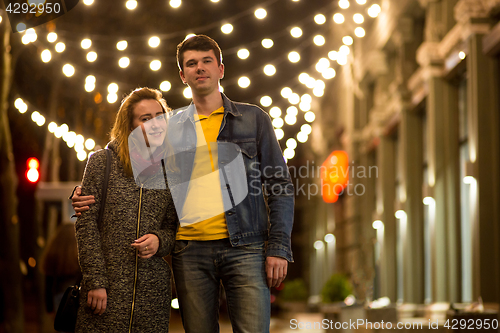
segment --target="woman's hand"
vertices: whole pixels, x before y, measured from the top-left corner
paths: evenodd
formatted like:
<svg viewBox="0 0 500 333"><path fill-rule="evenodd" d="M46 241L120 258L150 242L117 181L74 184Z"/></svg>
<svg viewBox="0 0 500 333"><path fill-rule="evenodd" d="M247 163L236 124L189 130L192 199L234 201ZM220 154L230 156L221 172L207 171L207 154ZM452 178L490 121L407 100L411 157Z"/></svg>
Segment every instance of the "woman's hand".
<svg viewBox="0 0 500 333"><path fill-rule="evenodd" d="M158 251L159 245L159 240L157 236L153 234L147 234L134 241L134 243L130 245L138 250L138 254L140 258L146 259L152 257Z"/></svg>
<svg viewBox="0 0 500 333"><path fill-rule="evenodd" d="M102 315L104 312L106 308L107 302L107 296L106 289L104 288L101 288L97 289L93 289L88 292L87 306L88 305L93 311L94 309L94 314L97 314Z"/></svg>

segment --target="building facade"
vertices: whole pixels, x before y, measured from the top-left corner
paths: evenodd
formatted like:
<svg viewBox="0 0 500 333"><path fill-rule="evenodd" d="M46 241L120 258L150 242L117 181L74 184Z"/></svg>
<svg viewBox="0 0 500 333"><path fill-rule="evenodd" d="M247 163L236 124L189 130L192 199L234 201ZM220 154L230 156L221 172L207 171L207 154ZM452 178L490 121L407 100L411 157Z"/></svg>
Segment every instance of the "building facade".
<svg viewBox="0 0 500 333"><path fill-rule="evenodd" d="M328 83L313 130L311 146L319 164L334 150L345 150L349 156L349 179L352 194L345 192L335 204L315 203L315 227L309 234L309 243L313 244L329 233L334 233L334 248L311 249L311 293L319 294L322 284L331 272L345 272L354 285L358 299L373 299L386 296L393 302L423 304L442 302L474 302L481 297L486 307L497 307L500 300L500 119L499 115L500 77L500 0L381 0L381 14L366 27L366 37L354 39L346 65L337 67L337 77ZM332 24L329 40L334 43L348 33L347 28Z"/></svg>

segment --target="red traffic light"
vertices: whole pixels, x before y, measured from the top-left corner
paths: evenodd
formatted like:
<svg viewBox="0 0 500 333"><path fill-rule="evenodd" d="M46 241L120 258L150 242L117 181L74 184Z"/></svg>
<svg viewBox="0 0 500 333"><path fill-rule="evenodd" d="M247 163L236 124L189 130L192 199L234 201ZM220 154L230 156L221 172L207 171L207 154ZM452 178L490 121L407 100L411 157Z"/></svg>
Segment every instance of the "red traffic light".
<svg viewBox="0 0 500 333"><path fill-rule="evenodd" d="M26 173L26 178L32 183L36 183L39 179L39 173L38 169L40 165L38 159L34 158L29 158L27 161L27 165L28 169Z"/></svg>

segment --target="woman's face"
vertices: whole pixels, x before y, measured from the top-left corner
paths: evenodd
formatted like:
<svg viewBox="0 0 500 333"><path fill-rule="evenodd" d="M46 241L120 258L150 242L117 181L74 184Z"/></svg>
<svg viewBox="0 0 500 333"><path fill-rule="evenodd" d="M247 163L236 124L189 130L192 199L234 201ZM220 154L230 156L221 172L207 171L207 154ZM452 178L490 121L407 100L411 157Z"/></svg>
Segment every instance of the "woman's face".
<svg viewBox="0 0 500 333"><path fill-rule="evenodd" d="M136 104L133 111L132 130L141 125L146 142L149 147L157 147L163 144L166 134L167 126L164 112L158 101L151 99L143 100Z"/></svg>

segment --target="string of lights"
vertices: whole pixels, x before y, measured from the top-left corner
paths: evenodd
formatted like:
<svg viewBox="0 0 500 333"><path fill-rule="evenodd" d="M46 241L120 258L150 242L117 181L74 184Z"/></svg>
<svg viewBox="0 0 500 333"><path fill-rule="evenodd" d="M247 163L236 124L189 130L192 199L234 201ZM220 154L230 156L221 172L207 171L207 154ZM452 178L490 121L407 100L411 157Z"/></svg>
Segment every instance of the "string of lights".
<svg viewBox="0 0 500 333"><path fill-rule="evenodd" d="M53 133L56 138L62 138L67 144L68 148L72 148L75 150L78 160L85 161L91 154L96 145L95 141L91 138L85 139L83 135L75 133L74 131L70 131L69 126L64 123L60 125L54 122L50 122L47 126L47 130L51 133ZM41 127L45 125L46 121L45 116L38 111L34 111L30 113L32 121ZM18 97L14 102L15 108L22 114L26 114L28 111L28 105L22 98Z"/></svg>
<svg viewBox="0 0 500 333"><path fill-rule="evenodd" d="M281 119L281 109L276 106L272 107L273 102L271 96L261 96L260 103L263 107L271 107L270 111L277 138L281 141L284 137L283 125L296 125L298 112L296 105L304 112L304 119L307 123L301 126L301 131L296 134L297 139L291 138L287 139L284 154L285 158L290 159L295 155L294 151L297 146L297 141L301 143L306 142L312 130L310 124L315 120L315 114L311 110L312 96L308 94L300 95L286 87L281 89L280 95L291 105L287 107L285 117ZM243 75L236 79L223 81L226 86L237 84L240 88L244 89L250 86L252 77L258 73L273 77L277 72L276 66L286 58L292 63L300 63L300 46L293 50ZM342 40L343 45L336 51L328 51L328 57L320 58L314 66L315 70L322 75L323 79L330 80L336 76L336 72L330 61L336 62L340 66L346 65L351 51L349 47L355 42L351 36L345 36ZM255 10L251 9L237 14L230 18L197 28L197 30L211 29L216 26L221 26L221 31L226 34L231 33L234 28L229 22L253 12L258 21L266 18L267 12L263 7L279 0L269 0ZM128 48L128 41L120 40L115 44L119 54L118 66L126 69L131 63L131 57L137 62L149 62L151 71L157 71L161 69L161 60L148 55L134 56L121 56L123 51ZM298 81L311 90L315 97L322 97L326 86L324 81L320 79L315 79L313 75L303 71L298 77ZM256 47L260 44L265 48L271 48L274 44L273 40L274 36L269 36L259 41L251 43L244 47L238 46L236 54L239 59L244 60L250 56L249 48ZM148 39L148 45L152 48L157 48L163 40L176 37L191 30L153 36ZM92 46L92 39L87 37L81 40L80 47L84 50L89 50L85 58L90 63L95 62L99 54L94 50L90 50ZM28 29L21 38L24 45L36 42L36 46L44 46L42 42L37 42L37 35L35 29ZM107 101L111 104L117 102L119 87L115 80L108 85L108 92ZM90 92L95 90L97 77L93 75L85 75L85 91ZM59 40L54 46L54 51L61 54L66 48L66 44L70 47L76 47L77 43L65 43ZM318 46L322 46L327 42L322 34L317 34L307 41ZM63 73L68 77L75 75L75 66L67 62L62 68ZM289 32L292 38L304 38L302 30L298 25L291 28ZM381 11L380 6L375 4L367 9L368 16L376 18ZM47 63L53 58L50 50L46 47L40 54L42 62ZM346 22L346 18L344 14L337 12L331 17L336 24L342 24ZM164 92L172 90L172 85L167 79L160 83L159 88ZM319 25L325 24L327 20L324 14L316 14L313 21ZM355 13L352 20L358 25L364 23L365 19L361 13ZM354 35L359 38L365 37L365 31L360 25L354 29ZM47 41L54 44L59 38L56 32L52 31L47 36ZM337 5L344 10L350 7L350 0L340 0ZM126 7L130 10L137 8L137 0L127 0ZM183 90L183 96L189 99L192 97L189 86ZM170 4L173 8L177 8L183 3L179 0L171 0ZM102 50L98 53L108 56L116 56L116 54ZM368 0L355 0L359 4L364 6ZM94 0L85 0L84 4L89 5L93 4ZM130 40L144 40L144 35Z"/></svg>

